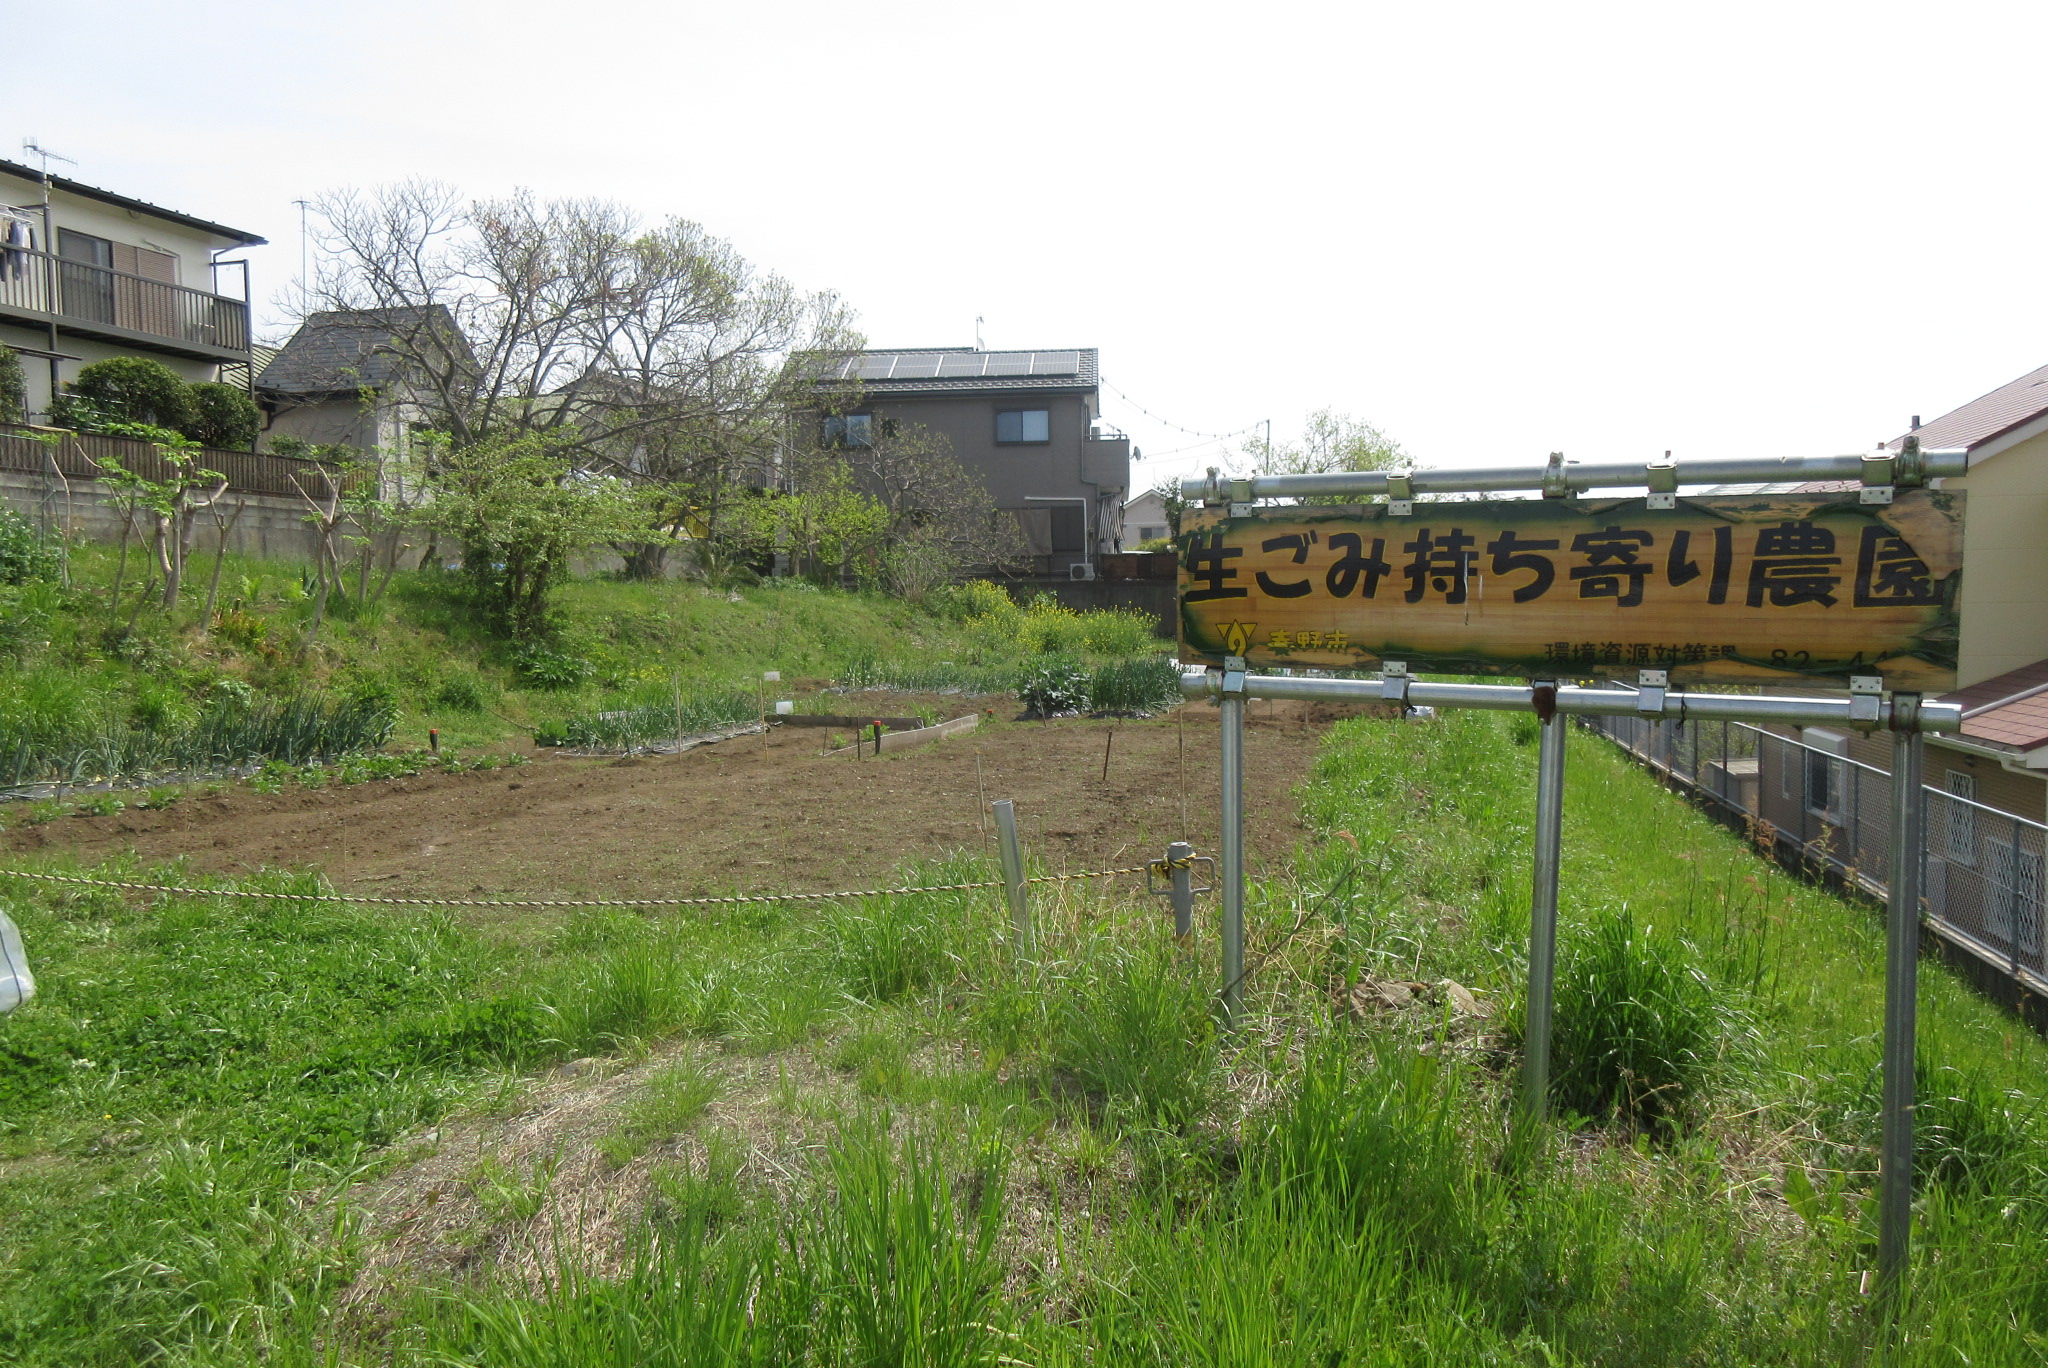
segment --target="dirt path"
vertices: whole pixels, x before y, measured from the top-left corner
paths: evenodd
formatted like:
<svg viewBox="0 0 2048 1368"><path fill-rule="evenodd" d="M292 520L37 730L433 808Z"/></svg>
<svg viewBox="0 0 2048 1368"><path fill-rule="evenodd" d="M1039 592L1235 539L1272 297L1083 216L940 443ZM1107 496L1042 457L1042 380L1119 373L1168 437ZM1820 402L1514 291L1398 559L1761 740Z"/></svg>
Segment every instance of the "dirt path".
<svg viewBox="0 0 2048 1368"><path fill-rule="evenodd" d="M1065 720L1044 724L997 721L977 733L879 758L822 757L817 730L782 728L672 756L608 760L543 758L521 768L265 795L240 787L164 809L68 819L0 833L0 846L21 853L62 851L90 861L130 851L152 861L184 856L198 869L227 872L266 866L317 867L342 889L393 895L641 897L754 890L816 891L874 885L913 859L988 843L977 793L1015 799L1028 852L1058 868L1109 867L1157 857L1180 832L1180 720L1170 717L1145 721ZM1327 707L1255 706L1248 737L1248 838L1253 862L1286 857L1302 834L1293 797L1335 712ZM1190 705L1185 722L1188 820L1198 850L1214 852L1218 766L1215 708ZM1109 779L1102 780L1105 744L1110 748Z"/></svg>

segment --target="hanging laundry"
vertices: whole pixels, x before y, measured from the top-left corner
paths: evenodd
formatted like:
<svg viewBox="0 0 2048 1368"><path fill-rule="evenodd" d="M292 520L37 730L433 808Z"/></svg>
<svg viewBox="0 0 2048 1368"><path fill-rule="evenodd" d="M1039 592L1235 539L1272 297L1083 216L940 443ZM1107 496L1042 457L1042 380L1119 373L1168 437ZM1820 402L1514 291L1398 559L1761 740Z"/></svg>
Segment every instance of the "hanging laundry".
<svg viewBox="0 0 2048 1368"><path fill-rule="evenodd" d="M33 248L33 236L29 224L21 218L9 216L4 239L4 252L0 252L0 277L10 281L20 280L27 275L30 263L29 251Z"/></svg>

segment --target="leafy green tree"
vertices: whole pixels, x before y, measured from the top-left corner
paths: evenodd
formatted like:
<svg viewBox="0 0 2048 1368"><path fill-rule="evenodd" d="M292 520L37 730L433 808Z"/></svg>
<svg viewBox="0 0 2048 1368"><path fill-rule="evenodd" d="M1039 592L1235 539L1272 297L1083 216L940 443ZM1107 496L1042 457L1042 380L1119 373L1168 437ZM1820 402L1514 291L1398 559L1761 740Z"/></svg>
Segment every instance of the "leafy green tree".
<svg viewBox="0 0 2048 1368"><path fill-rule="evenodd" d="M642 502L625 482L581 471L563 445L539 434L525 434L444 450L433 463L432 496L418 509L417 519L462 546L464 571L480 604L518 641L545 639L550 630L550 591L567 574L572 556L591 547L644 534L648 518Z"/></svg>
<svg viewBox="0 0 2048 1368"><path fill-rule="evenodd" d="M1231 464L1232 470L1257 475L1323 474L1398 469L1411 462L1398 443L1372 424L1325 407L1306 416L1300 441L1269 443L1257 437L1243 443Z"/></svg>
<svg viewBox="0 0 2048 1368"><path fill-rule="evenodd" d="M105 431L110 423L138 423L182 433L197 417L190 385L167 366L150 358L122 356L87 364L52 405L52 418L56 425L91 432Z"/></svg>
<svg viewBox="0 0 2048 1368"><path fill-rule="evenodd" d="M205 382L188 386L195 416L183 430L185 435L206 446L223 449L240 450L252 448L261 429L262 413L254 400L240 387L223 383Z"/></svg>

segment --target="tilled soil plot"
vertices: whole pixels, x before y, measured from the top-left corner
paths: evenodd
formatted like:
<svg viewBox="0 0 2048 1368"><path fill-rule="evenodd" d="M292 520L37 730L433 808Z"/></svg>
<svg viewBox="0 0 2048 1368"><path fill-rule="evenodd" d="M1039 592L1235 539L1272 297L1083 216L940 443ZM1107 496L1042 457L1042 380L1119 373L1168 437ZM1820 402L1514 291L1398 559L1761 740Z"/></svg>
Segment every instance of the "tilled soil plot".
<svg viewBox="0 0 2048 1368"><path fill-rule="evenodd" d="M820 730L785 727L672 755L600 759L541 758L520 768L264 794L240 787L155 810L66 819L0 833L0 843L15 852L64 852L90 862L129 852L153 861L186 856L196 869L227 873L266 867L319 868L341 889L379 896L640 898L762 891L825 891L876 886L914 859L993 846L982 799L1013 798L1027 852L1058 871L1108 868L1155 858L1182 833L1183 747L1188 836L1201 853L1215 853L1219 758L1216 708L1192 704L1167 717L1138 721L1065 719L1044 723L998 720L972 733L886 756L821 755ZM1331 720L1360 710L1259 702L1248 707L1247 822L1251 863L1286 858L1302 834L1293 797Z"/></svg>

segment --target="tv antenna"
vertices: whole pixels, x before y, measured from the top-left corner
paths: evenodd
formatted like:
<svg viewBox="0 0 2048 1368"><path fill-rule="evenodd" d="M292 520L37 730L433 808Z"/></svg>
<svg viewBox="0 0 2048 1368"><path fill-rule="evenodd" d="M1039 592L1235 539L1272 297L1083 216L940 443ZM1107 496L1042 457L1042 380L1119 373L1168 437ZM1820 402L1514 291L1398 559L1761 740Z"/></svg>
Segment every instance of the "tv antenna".
<svg viewBox="0 0 2048 1368"><path fill-rule="evenodd" d="M40 159L42 177L47 182L49 175L49 164L52 160L74 166L78 163L73 159L54 152L42 146L33 138L23 139L22 147L25 152Z"/></svg>
<svg viewBox="0 0 2048 1368"><path fill-rule="evenodd" d="M977 315L974 320L975 326L975 351L986 350L982 338L982 328L984 321L982 316Z"/></svg>
<svg viewBox="0 0 2048 1368"><path fill-rule="evenodd" d="M301 228L301 272L299 280L302 296L310 291L308 244L309 239L308 224L308 200L301 198L291 202L300 208Z"/></svg>

